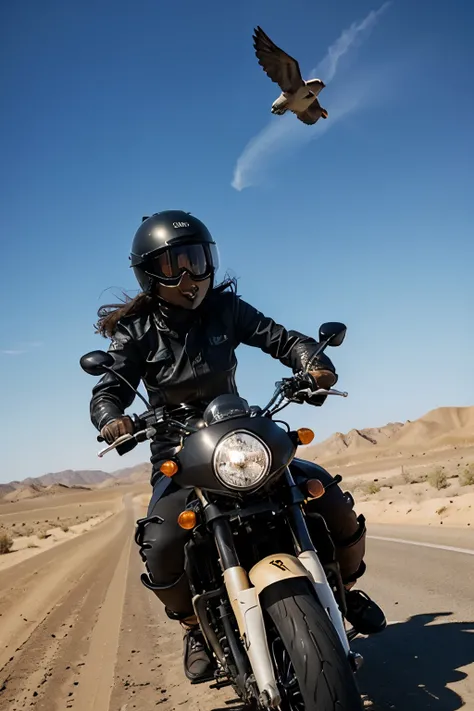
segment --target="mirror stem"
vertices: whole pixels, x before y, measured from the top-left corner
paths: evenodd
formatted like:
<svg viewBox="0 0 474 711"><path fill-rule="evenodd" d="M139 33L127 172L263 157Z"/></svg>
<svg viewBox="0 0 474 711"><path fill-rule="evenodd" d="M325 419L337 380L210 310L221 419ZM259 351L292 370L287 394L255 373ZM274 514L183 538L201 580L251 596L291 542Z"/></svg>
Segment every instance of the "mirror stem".
<svg viewBox="0 0 474 711"><path fill-rule="evenodd" d="M322 353L329 344L333 337L332 335L330 338L321 343L316 351L313 356L314 357L318 356L321 352Z"/></svg>

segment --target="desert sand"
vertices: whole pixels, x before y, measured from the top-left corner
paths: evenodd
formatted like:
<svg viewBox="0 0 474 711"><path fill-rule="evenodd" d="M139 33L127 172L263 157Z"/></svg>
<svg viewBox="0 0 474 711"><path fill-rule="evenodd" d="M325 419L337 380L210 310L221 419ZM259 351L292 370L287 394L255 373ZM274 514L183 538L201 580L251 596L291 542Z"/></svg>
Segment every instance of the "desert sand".
<svg viewBox="0 0 474 711"><path fill-rule="evenodd" d="M48 711L71 708L81 711L105 711L109 709L155 709L158 705L165 710L189 704L189 708L206 711L216 707L217 700L228 696L199 689L199 693L186 683L181 668L181 627L166 618L157 600L140 583L141 562L132 540L135 520L144 514L144 506L133 498L143 498L143 485L133 488L121 487L115 495L115 510L88 530L42 550L37 554L0 570L0 710L15 711L26 708ZM90 510L111 505L100 490L90 493ZM72 502L64 502L55 509L63 517L71 516ZM37 499L34 514L41 519ZM1 557L12 558L15 552Z"/></svg>
<svg viewBox="0 0 474 711"><path fill-rule="evenodd" d="M134 521L145 513L148 496L149 464L106 476L68 472L64 482L51 474L44 481L33 480L4 487L0 507L0 532L13 537L12 552L0 556L0 710L74 711L150 711L159 707L165 711L187 708L199 711L239 708L231 690L212 691L207 684L193 688L183 676L181 629L166 618L156 598L138 580L143 566L133 541ZM343 488L351 490L368 521L368 570L362 586L384 606L390 624L383 636L356 640L355 647L367 660L359 679L366 708L374 710L420 711L474 708L474 656L472 645L474 610L474 489L470 466L474 461L474 408L447 408L430 414L420 422L391 425L334 436L325 444L300 449L300 455L317 461L343 476Z"/></svg>
<svg viewBox="0 0 474 711"><path fill-rule="evenodd" d="M342 487L352 493L357 503L357 510L365 515L368 522L406 525L417 524L432 526L474 527L474 407L459 408L440 408L413 422L391 423L383 427L351 431L347 434L337 433L319 445L300 448L299 456L322 465L334 475L339 473L343 478Z"/></svg>

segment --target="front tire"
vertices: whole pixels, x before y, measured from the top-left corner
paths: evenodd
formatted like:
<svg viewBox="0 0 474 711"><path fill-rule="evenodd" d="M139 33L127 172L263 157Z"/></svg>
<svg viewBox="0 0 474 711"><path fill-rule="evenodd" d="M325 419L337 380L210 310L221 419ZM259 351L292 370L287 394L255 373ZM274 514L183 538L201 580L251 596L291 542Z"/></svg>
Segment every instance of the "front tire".
<svg viewBox="0 0 474 711"><path fill-rule="evenodd" d="M350 665L337 634L328 617L318 600L309 581L301 578L277 582L261 592L261 603L267 618L268 641L282 697L281 711L362 711L362 703Z"/></svg>

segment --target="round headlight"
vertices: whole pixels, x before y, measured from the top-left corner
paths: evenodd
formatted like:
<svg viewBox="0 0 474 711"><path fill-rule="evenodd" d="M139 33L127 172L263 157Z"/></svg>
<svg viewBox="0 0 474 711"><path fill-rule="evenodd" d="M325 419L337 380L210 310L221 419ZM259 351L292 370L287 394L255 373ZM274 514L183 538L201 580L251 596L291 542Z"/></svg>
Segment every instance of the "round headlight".
<svg viewBox="0 0 474 711"><path fill-rule="evenodd" d="M252 489L263 480L269 471L271 462L270 451L263 441L251 433L242 431L236 431L223 438L216 448L214 455L214 468L217 476L223 484L232 489Z"/></svg>

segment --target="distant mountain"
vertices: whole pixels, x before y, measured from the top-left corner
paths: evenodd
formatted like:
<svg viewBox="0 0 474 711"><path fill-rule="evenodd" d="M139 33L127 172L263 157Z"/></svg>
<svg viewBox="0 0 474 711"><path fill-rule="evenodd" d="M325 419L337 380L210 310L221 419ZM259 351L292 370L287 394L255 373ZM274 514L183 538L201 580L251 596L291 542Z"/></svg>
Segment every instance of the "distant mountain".
<svg viewBox="0 0 474 711"><path fill-rule="evenodd" d="M50 473L34 478L27 478L21 482L23 485L34 484L38 483L47 486L58 483L68 486L84 486L95 485L109 479L114 479L111 474L98 470L87 470L83 471L77 470L67 470L59 472Z"/></svg>
<svg viewBox="0 0 474 711"><path fill-rule="evenodd" d="M13 484L9 483L7 484L0 484L0 499L14 491L15 491L15 487Z"/></svg>
<svg viewBox="0 0 474 711"><path fill-rule="evenodd" d="M366 460L393 457L458 446L474 446L474 407L444 407L433 410L417 420L391 423L381 427L351 430L345 434L337 432L323 442L314 446L301 448L299 455L310 461L344 465L362 462ZM98 487L103 488L120 484L132 484L150 481L151 464L148 462L119 470L111 474L98 470L68 470L4 484L0 484L0 500L9 501L56 493L64 488L81 487Z"/></svg>
<svg viewBox="0 0 474 711"><path fill-rule="evenodd" d="M119 470L113 473L113 476L122 483L126 482L131 484L134 483L149 482L151 476L152 466L150 462L146 462L135 466Z"/></svg>
<svg viewBox="0 0 474 711"><path fill-rule="evenodd" d="M467 446L474 445L474 406L472 407L443 407L431 411L417 420L411 421L391 423L379 428L353 429L346 434L336 433L319 444L301 449L301 456L308 460L342 465L363 461L367 459L393 457L409 454L421 453L426 450L443 449L452 446Z"/></svg>
<svg viewBox="0 0 474 711"><path fill-rule="evenodd" d="M51 496L56 494L67 493L78 491L85 491L90 490L90 487L78 486L68 486L63 484L57 483L47 486L37 483L32 483L28 484L23 484L15 488L11 491L3 495L2 500L5 502L15 502L27 499L36 498L42 496Z"/></svg>
<svg viewBox="0 0 474 711"><path fill-rule="evenodd" d="M7 501L15 501L27 498L33 498L41 495L58 493L63 489L64 491L72 489L98 487L102 488L122 484L131 484L149 481L151 473L151 463L145 463L119 470L110 474L100 470L68 470L47 474L37 477L29 477L21 481L15 481L0 485L0 500Z"/></svg>
<svg viewBox="0 0 474 711"><path fill-rule="evenodd" d="M113 472L111 478L108 479L98 484L99 488L105 488L119 484L133 484L145 482L149 482L150 480L152 467L150 463L146 462L135 466L126 468Z"/></svg>

